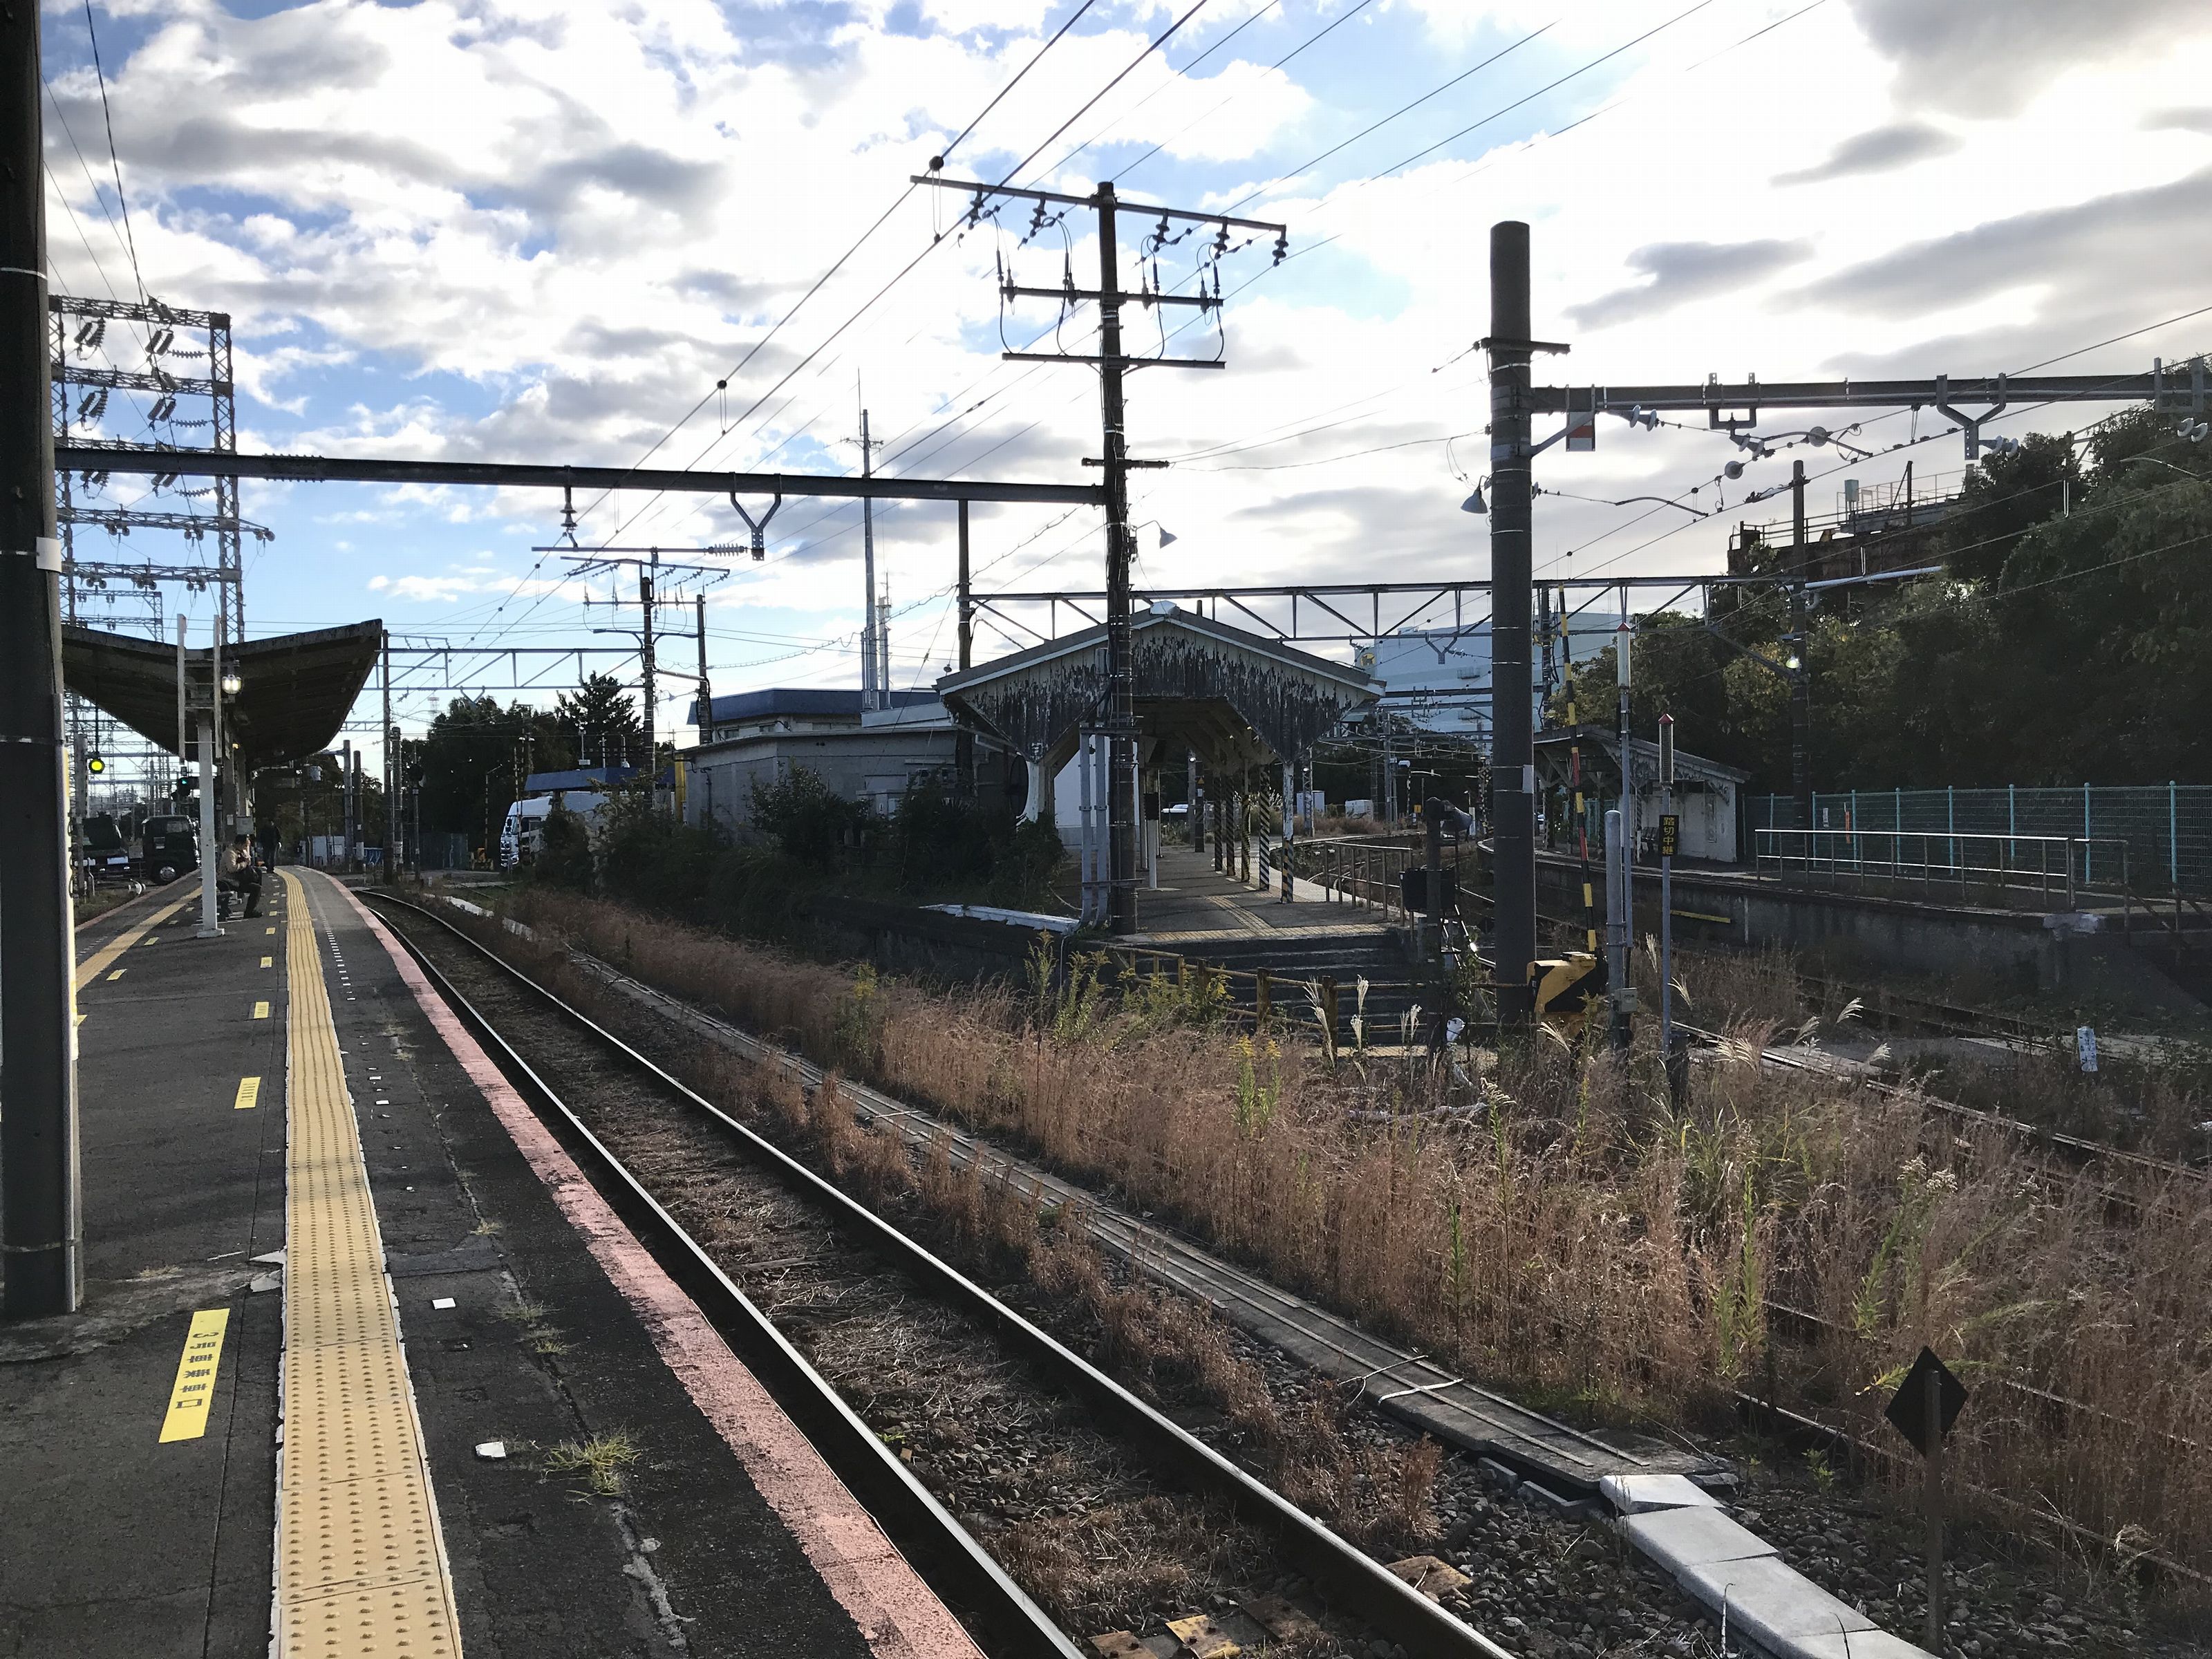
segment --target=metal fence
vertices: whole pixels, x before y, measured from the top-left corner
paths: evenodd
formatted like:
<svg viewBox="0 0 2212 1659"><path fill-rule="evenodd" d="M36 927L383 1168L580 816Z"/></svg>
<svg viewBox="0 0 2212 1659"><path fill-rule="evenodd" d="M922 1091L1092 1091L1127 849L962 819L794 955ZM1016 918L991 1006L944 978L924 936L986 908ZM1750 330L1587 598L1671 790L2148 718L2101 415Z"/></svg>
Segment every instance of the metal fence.
<svg viewBox="0 0 2212 1659"><path fill-rule="evenodd" d="M1815 794L1812 823L1800 823L1792 798L1776 795L1753 798L1747 805L1752 830L1812 830L1865 835L2039 836L2093 843L2081 853L2081 878L2104 885L2122 880L2121 872L2099 864L2109 843L2125 843L2126 879L2138 895L2176 892L2212 893L2212 786L2170 784L2147 786L2084 786L2069 788L2005 787L1847 791Z"/></svg>

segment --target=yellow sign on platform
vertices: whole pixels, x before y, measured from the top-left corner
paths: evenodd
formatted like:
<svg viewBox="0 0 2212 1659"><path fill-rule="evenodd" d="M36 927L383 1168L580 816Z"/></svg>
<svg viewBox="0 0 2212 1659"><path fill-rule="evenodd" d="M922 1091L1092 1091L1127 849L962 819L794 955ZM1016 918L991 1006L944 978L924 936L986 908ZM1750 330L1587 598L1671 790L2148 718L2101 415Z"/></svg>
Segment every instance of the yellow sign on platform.
<svg viewBox="0 0 2212 1659"><path fill-rule="evenodd" d="M160 1437L161 1443L203 1437L206 1429L229 1312L228 1308L198 1311L193 1316Z"/></svg>
<svg viewBox="0 0 2212 1659"><path fill-rule="evenodd" d="M259 1000L255 1003L252 1018L256 1019L267 1019L270 1014L270 1003L266 1000Z"/></svg>
<svg viewBox="0 0 2212 1659"><path fill-rule="evenodd" d="M261 1079L258 1075L241 1078L234 1103L234 1109L246 1109L256 1107Z"/></svg>

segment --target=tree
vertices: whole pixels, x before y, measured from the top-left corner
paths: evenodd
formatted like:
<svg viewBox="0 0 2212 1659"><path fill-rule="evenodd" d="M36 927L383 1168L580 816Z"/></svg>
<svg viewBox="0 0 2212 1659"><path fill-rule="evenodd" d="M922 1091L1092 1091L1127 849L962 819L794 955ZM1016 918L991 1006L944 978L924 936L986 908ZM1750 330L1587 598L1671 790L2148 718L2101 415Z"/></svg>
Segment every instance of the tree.
<svg viewBox="0 0 2212 1659"><path fill-rule="evenodd" d="M555 714L518 702L503 708L495 696L455 697L433 723L422 750L421 809L424 830L464 834L476 845L493 846L507 805L520 795L529 772L567 769L576 763L571 740Z"/></svg>
<svg viewBox="0 0 2212 1659"><path fill-rule="evenodd" d="M558 793L542 828L539 852L532 872L535 880L583 892L590 892L594 877L594 862L588 827L579 815L568 810Z"/></svg>
<svg viewBox="0 0 2212 1659"><path fill-rule="evenodd" d="M574 695L562 694L554 714L568 732L583 765L643 765L643 723L630 690L612 675L594 673L586 678Z"/></svg>

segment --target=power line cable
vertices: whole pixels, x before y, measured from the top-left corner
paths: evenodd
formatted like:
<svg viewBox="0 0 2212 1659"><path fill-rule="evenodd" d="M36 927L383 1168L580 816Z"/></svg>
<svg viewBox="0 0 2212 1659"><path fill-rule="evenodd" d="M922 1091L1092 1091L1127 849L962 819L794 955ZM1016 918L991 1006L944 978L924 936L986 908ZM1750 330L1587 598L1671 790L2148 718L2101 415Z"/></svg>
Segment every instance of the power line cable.
<svg viewBox="0 0 2212 1659"><path fill-rule="evenodd" d="M1179 68L1174 69L1165 80L1119 116L1113 118L1039 173L1042 178L1059 172L1114 128L1125 123L1177 81L1188 77L1190 73L1281 3L1284 0L1266 0L1225 35Z"/></svg>
<svg viewBox="0 0 2212 1659"><path fill-rule="evenodd" d="M147 297L135 246L135 234L132 229L127 200L120 174L119 160L115 145L108 94L96 37L91 0L84 0L84 11L100 96L112 171L134 277L142 303Z"/></svg>
<svg viewBox="0 0 2212 1659"><path fill-rule="evenodd" d="M1162 143L1156 143L1116 173L1114 180L1116 185L1164 149L1216 114L1241 94L1241 89L1218 101L1210 109ZM1368 9L1374 0L1358 0L1357 3L1335 18L1268 67L1278 70L1330 33Z"/></svg>
<svg viewBox="0 0 2212 1659"><path fill-rule="evenodd" d="M1030 61L951 142L931 161L929 170L933 173L940 171L955 148L973 132L975 128L1021 82L1050 49L1091 9L1095 0L1083 0L1083 3L1062 24L1051 39L1045 42Z"/></svg>
<svg viewBox="0 0 2212 1659"><path fill-rule="evenodd" d="M1532 42L1555 27L1559 20L1554 18L1475 64L1445 81L1277 178L1247 192L1225 210L1231 213L1285 181L1302 176L1314 167L1394 122ZM1711 0L1700 0L1701 5Z"/></svg>
<svg viewBox="0 0 2212 1659"><path fill-rule="evenodd" d="M1002 187L1029 166L1037 155L1060 138L1066 130L1115 88L1119 83L1176 34L1207 3L1207 0L1194 0L1190 8L1147 45L1133 60L1003 176L998 183Z"/></svg>

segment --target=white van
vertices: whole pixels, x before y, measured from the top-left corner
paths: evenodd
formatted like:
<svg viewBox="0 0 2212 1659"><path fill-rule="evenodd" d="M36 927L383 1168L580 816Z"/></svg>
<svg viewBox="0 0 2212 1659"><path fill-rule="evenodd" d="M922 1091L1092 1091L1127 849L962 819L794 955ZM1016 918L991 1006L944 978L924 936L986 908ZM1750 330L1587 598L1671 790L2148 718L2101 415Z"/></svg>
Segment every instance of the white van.
<svg viewBox="0 0 2212 1659"><path fill-rule="evenodd" d="M556 800L584 822L587 831L596 842L599 815L610 797L596 791L568 790L518 800L511 804L501 831L499 860L501 869L534 862L542 847L543 827Z"/></svg>

